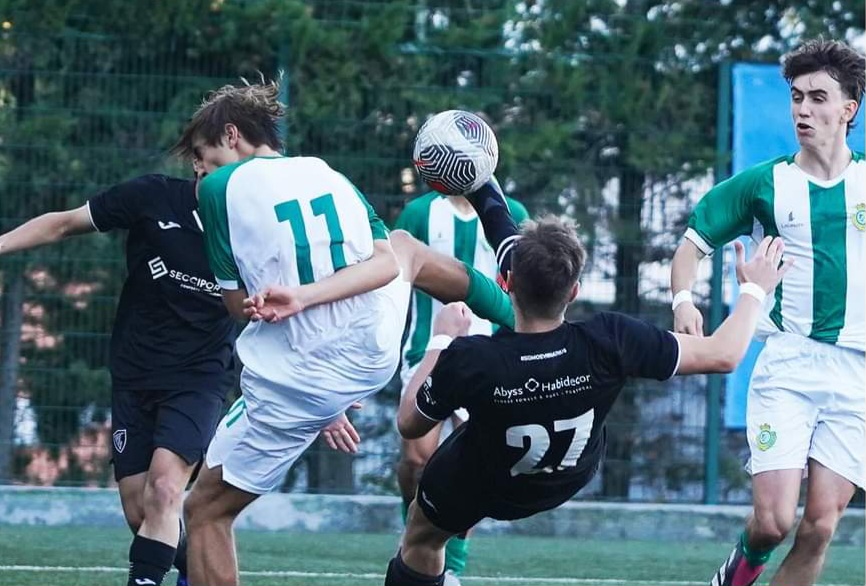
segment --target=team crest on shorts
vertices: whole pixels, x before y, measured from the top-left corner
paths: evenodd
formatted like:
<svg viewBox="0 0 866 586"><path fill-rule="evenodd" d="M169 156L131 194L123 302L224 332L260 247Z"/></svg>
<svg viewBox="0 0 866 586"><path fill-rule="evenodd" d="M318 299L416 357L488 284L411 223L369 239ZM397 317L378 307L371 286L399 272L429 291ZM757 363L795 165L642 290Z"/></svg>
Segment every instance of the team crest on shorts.
<svg viewBox="0 0 866 586"><path fill-rule="evenodd" d="M776 441L776 432L771 430L771 426L765 423L759 426L760 431L757 435L757 447L762 451L766 451L773 447Z"/></svg>
<svg viewBox="0 0 866 586"><path fill-rule="evenodd" d="M127 433L126 429L119 429L114 432L112 437L113 441L113 445L118 453L122 453L125 448L127 441Z"/></svg>
<svg viewBox="0 0 866 586"><path fill-rule="evenodd" d="M853 212L851 216L851 220L855 228L860 231L866 231L866 203L861 203L856 205L854 213Z"/></svg>

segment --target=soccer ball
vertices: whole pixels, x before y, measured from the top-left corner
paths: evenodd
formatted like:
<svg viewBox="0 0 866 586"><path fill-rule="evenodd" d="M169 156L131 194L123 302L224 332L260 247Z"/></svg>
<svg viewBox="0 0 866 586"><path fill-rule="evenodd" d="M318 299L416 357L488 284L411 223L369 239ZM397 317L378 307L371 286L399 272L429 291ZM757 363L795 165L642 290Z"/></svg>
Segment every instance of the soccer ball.
<svg viewBox="0 0 866 586"><path fill-rule="evenodd" d="M492 129L479 117L469 112L458 110L449 110L437 114L426 121L419 131L414 143L413 162L421 178L435 190L446 195L464 195L478 189L488 181L494 172L498 162L498 144Z"/></svg>

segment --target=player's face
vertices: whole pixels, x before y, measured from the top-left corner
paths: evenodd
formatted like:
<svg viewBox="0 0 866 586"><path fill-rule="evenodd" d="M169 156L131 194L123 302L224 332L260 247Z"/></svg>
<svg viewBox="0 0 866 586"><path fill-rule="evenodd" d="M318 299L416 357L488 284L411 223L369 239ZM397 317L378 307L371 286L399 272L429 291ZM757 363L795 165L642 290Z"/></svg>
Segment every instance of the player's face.
<svg viewBox="0 0 866 586"><path fill-rule="evenodd" d="M195 165L203 172L198 175L203 176L212 172L222 166L236 162L241 158L237 150L229 147L224 140L217 145L207 145L200 139L195 141L193 150Z"/></svg>
<svg viewBox="0 0 866 586"><path fill-rule="evenodd" d="M791 108L797 139L801 146L816 148L836 146L841 134L843 141L847 131L847 123L853 116L856 111L856 102L846 97L839 83L823 70L799 76L793 80L791 86Z"/></svg>

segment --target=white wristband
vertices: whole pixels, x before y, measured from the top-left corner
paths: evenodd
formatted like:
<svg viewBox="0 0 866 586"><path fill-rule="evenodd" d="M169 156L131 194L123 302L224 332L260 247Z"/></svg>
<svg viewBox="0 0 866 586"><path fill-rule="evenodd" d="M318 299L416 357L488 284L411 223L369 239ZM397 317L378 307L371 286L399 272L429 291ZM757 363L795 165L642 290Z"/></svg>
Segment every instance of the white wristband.
<svg viewBox="0 0 866 586"><path fill-rule="evenodd" d="M679 305L686 302L693 303L693 300L691 291L685 289L676 293L673 299L671 307L672 307L672 310L676 310Z"/></svg>
<svg viewBox="0 0 866 586"><path fill-rule="evenodd" d="M740 295L748 295L758 300L758 301L762 305L766 297L766 292L757 284L750 282L746 282L739 285Z"/></svg>
<svg viewBox="0 0 866 586"><path fill-rule="evenodd" d="M450 345L454 338L444 334L438 334L433 336L432 336L427 345L426 351L437 350L442 350L446 348Z"/></svg>

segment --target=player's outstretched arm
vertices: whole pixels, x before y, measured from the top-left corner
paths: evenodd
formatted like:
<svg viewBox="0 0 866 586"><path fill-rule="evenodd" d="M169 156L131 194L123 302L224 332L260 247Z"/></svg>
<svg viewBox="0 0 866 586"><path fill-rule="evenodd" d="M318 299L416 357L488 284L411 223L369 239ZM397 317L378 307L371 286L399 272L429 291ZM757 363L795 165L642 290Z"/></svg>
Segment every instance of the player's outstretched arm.
<svg viewBox="0 0 866 586"><path fill-rule="evenodd" d="M740 286L740 296L734 310L715 332L709 338L678 333L674 334L680 343L680 359L677 374L731 372L744 357L763 309L764 298L774 290L794 261L782 258L784 244L780 238L767 237L759 244L753 258L745 263L743 244L735 242L737 258L737 275Z"/></svg>
<svg viewBox="0 0 866 586"><path fill-rule="evenodd" d="M424 436L440 422L425 415L417 408L417 396L418 392L436 365L442 350L449 345L453 338L466 335L472 322L471 312L464 303L449 303L441 309L434 320L432 336L424 356L418 367L407 385L406 390L401 399L398 411L397 422L399 432L405 439L416 439Z"/></svg>
<svg viewBox="0 0 866 586"><path fill-rule="evenodd" d="M96 230L91 221L87 205L75 209L58 212L52 212L41 215L4 234L0 235L0 255L33 248L43 245L60 241L70 236L92 232Z"/></svg>
<svg viewBox="0 0 866 586"><path fill-rule="evenodd" d="M320 281L296 287L273 285L243 301L245 315L252 321L262 320L273 323L285 319L302 311L306 308L335 301L371 291L387 284L399 275L400 268L390 244L387 240L375 240L373 254L369 259L342 269Z"/></svg>
<svg viewBox="0 0 866 586"><path fill-rule="evenodd" d="M673 296L674 332L703 336L703 318L700 311L694 304L691 297L691 292L697 277L699 264L704 256L703 252L690 240L684 238L674 254L671 267L671 291Z"/></svg>

